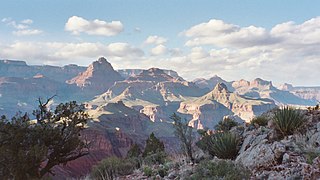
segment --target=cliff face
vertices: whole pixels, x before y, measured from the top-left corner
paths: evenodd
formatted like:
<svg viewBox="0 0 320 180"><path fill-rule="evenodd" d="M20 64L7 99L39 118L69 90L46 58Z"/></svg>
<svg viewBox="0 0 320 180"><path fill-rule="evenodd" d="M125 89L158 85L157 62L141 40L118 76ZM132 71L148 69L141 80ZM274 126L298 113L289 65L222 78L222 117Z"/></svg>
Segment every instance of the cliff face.
<svg viewBox="0 0 320 180"><path fill-rule="evenodd" d="M75 84L79 87L86 93L92 95L98 95L108 90L116 81L120 81L123 80L119 73L115 71L109 62L104 58L99 58L98 60L94 62L90 65L89 66L86 71L81 73L77 76L66 82L69 84Z"/></svg>
<svg viewBox="0 0 320 180"><path fill-rule="evenodd" d="M301 98L314 101L320 101L320 87L304 87L302 86L296 87L290 84L285 83L285 84L279 86L279 89L290 92L291 93Z"/></svg>
<svg viewBox="0 0 320 180"><path fill-rule="evenodd" d="M264 98L273 100L277 105L300 105L307 106L314 105L316 101L302 98L288 91L277 89L277 88L273 86L271 81L266 81L259 78L258 78L250 82L243 80L233 82L232 85L233 86L235 90L234 92L238 94L243 95L254 98ZM286 86L286 88L290 88L290 86Z"/></svg>
<svg viewBox="0 0 320 180"><path fill-rule="evenodd" d="M177 111L180 102L189 97L198 97L207 92L207 90L201 89L194 84L171 76L165 73L165 71L157 68L152 68L147 70L143 70L140 74L130 77L126 80L117 82L106 92L90 102L91 106L98 107L106 103L115 103L121 101L128 107L132 108L148 116L151 121L161 122L162 121L170 121L170 116Z"/></svg>
<svg viewBox="0 0 320 180"><path fill-rule="evenodd" d="M38 104L38 98L46 99L56 94L53 104L74 100L78 100L74 94L78 91L77 87L58 82L42 76L36 76L32 78L3 77L0 77L0 114L5 114L9 117L13 116L17 111L26 112L32 112Z"/></svg>
<svg viewBox="0 0 320 180"><path fill-rule="evenodd" d="M140 74L143 70L144 69L120 69L116 71L122 76L122 77L126 79L132 76L135 76ZM174 78L177 78L182 79L184 78L180 77L176 71L163 69L164 73L165 73L170 76Z"/></svg>
<svg viewBox="0 0 320 180"><path fill-rule="evenodd" d="M249 121L255 116L260 114L276 106L273 101L260 99L253 99L245 97L229 92L226 86L222 83L218 83L212 91L205 95L201 97L194 100L183 102L180 104L179 113L192 114L194 118L190 121L190 125L196 128L201 129L205 127L209 128L213 128L215 124L216 124L226 116L234 116L236 120L240 118L244 120Z"/></svg>
<svg viewBox="0 0 320 180"><path fill-rule="evenodd" d="M12 77L27 78L31 78L38 74L40 74L53 80L60 82L64 82L67 80L76 76L80 73L84 71L87 68L79 66L75 65L67 65L62 67L43 65L45 66L30 66L25 63L27 62L22 61L4 60L0 60L0 77Z"/></svg>

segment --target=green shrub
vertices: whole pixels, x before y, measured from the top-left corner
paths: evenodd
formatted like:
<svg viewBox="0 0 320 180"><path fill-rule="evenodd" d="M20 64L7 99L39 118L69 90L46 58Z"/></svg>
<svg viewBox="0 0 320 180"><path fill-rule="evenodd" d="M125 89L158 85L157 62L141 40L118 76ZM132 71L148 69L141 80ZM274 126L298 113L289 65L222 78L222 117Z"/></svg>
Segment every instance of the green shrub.
<svg viewBox="0 0 320 180"><path fill-rule="evenodd" d="M127 153L127 158L139 157L140 156L142 152L138 144L134 144L134 146L133 144Z"/></svg>
<svg viewBox="0 0 320 180"><path fill-rule="evenodd" d="M221 159L234 159L237 157L239 149L239 140L236 135L233 134L229 132L222 132L224 133L219 133L211 135L209 140L208 141L208 146L207 144L208 151L211 155L216 156Z"/></svg>
<svg viewBox="0 0 320 180"><path fill-rule="evenodd" d="M155 137L154 133L151 133L149 137L146 141L146 146L142 155L144 157L161 152L162 152L166 151L164 150L164 146L163 142L162 142L157 138Z"/></svg>
<svg viewBox="0 0 320 180"><path fill-rule="evenodd" d="M133 173L134 168L135 169L134 165L130 160L122 159L115 157L110 157L103 160L96 166L94 168L91 173L91 178L99 180L103 180L107 179L110 180L114 179L118 176L127 175Z"/></svg>
<svg viewBox="0 0 320 180"><path fill-rule="evenodd" d="M277 130L279 130L282 134L284 136L291 135L296 131L303 126L305 120L303 115L297 110L290 107L284 107L283 109L279 109L275 112L274 117L274 122L276 126Z"/></svg>
<svg viewBox="0 0 320 180"><path fill-rule="evenodd" d="M195 173L190 178L195 180L202 179L221 179L228 180L245 179L249 179L250 177L250 171L242 166L234 163L235 162L223 160L212 162L214 161L202 161L196 168Z"/></svg>
<svg viewBox="0 0 320 180"><path fill-rule="evenodd" d="M306 162L309 164L313 164L313 160L319 156L320 156L320 152L314 151L308 151L310 152L305 152L304 155L306 158Z"/></svg>
<svg viewBox="0 0 320 180"><path fill-rule="evenodd" d="M144 164L149 165L160 164L164 164L166 161L166 157L167 157L165 153L166 152L160 152L152 154L151 154L145 157L144 158L143 160Z"/></svg>
<svg viewBox="0 0 320 180"><path fill-rule="evenodd" d="M215 127L215 130L220 131L224 131L222 132L228 131L233 127L238 125L240 124L235 121L235 120L228 117L220 121L219 122Z"/></svg>
<svg viewBox="0 0 320 180"><path fill-rule="evenodd" d="M263 116L258 116L256 117L251 120L251 124L254 125L256 124L260 126L266 126L267 125L269 120L268 119L267 117Z"/></svg>
<svg viewBox="0 0 320 180"><path fill-rule="evenodd" d="M157 171L158 173L162 178L166 176L167 174L168 176L168 169L165 167L160 167Z"/></svg>
<svg viewBox="0 0 320 180"><path fill-rule="evenodd" d="M149 177L153 175L154 173L151 167L147 166L145 166L143 170L144 174L144 175Z"/></svg>

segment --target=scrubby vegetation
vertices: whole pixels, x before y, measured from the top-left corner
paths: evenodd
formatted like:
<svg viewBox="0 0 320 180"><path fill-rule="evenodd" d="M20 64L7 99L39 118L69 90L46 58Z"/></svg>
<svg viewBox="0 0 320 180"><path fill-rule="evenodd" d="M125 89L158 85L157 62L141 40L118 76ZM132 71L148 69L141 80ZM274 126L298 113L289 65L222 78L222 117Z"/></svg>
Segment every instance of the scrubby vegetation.
<svg viewBox="0 0 320 180"><path fill-rule="evenodd" d="M39 98L39 109L35 110L34 113L36 120L32 120L28 114L19 114L10 120L3 116L1 117L0 124L0 177L3 179L35 179L40 178L49 173L53 173L52 168L57 165L66 163L88 154L88 145L82 141L80 132L82 131L89 116L84 111L84 107L74 102L67 103L58 105L54 111L50 111L47 106L50 100L50 99L44 103Z"/></svg>
<svg viewBox="0 0 320 180"><path fill-rule="evenodd" d="M215 156L222 159L234 159L237 157L239 149L239 140L235 134L228 132L221 132L223 133L218 133L204 136L202 140L199 141L197 145L203 150L208 152L213 156Z"/></svg>
<svg viewBox="0 0 320 180"><path fill-rule="evenodd" d="M223 120L219 121L219 123L215 126L215 130L218 131L229 131L231 128L236 126L240 124L238 123L233 119L229 117L224 118Z"/></svg>
<svg viewBox="0 0 320 180"><path fill-rule="evenodd" d="M265 126L267 125L269 120L268 119L267 117L263 116L256 116L258 117L254 117L251 121L251 123L250 121L251 125Z"/></svg>
<svg viewBox="0 0 320 180"><path fill-rule="evenodd" d="M250 171L242 166L243 165L236 164L232 161L226 160L219 160L215 161L205 160L200 163L196 168L195 172L191 177L190 179L195 180L204 179L202 180L221 179L228 180L245 179L249 179L250 177Z"/></svg>
<svg viewBox="0 0 320 180"><path fill-rule="evenodd" d="M133 162L128 159L121 159L117 157L110 157L101 161L98 165L94 167L91 173L91 177L92 179L101 180L112 180L119 176L131 174L136 167L135 166Z"/></svg>
<svg viewBox="0 0 320 180"><path fill-rule="evenodd" d="M277 130L279 130L282 134L284 136L292 135L295 131L299 130L303 125L305 121L304 115L300 112L300 111L290 107L285 107L281 109L279 109L277 110L274 115L274 120Z"/></svg>
<svg viewBox="0 0 320 180"><path fill-rule="evenodd" d="M170 118L173 120L174 124L174 126L173 126L175 130L174 133L176 137L180 140L181 149L190 160L193 164L194 161L192 149L192 142L193 144L192 137L192 130L193 128L188 125L188 122L182 122L181 117L180 117L174 113Z"/></svg>
<svg viewBox="0 0 320 180"><path fill-rule="evenodd" d="M164 146L163 142L162 142L157 138L155 137L154 133L151 133L149 137L146 141L146 146L142 155L144 157L151 155L156 154L160 152L164 152Z"/></svg>

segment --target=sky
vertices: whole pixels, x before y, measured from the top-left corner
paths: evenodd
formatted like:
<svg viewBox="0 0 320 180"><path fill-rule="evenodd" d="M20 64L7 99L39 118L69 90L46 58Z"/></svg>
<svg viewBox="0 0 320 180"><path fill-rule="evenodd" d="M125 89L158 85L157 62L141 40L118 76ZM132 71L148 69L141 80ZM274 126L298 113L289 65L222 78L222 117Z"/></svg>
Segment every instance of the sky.
<svg viewBox="0 0 320 180"><path fill-rule="evenodd" d="M89 0L1 0L0 5L0 59L10 59L23 60L32 65L40 65L44 64L61 66L69 64L88 65L101 56L105 56L115 69L138 68L147 68L156 67L175 70L188 81L197 78L208 78L217 75L227 80L238 80L242 79L251 80L258 77L272 81L276 84L285 83L308 86L320 86L320 10L320 1L276 0L193 0Z"/></svg>

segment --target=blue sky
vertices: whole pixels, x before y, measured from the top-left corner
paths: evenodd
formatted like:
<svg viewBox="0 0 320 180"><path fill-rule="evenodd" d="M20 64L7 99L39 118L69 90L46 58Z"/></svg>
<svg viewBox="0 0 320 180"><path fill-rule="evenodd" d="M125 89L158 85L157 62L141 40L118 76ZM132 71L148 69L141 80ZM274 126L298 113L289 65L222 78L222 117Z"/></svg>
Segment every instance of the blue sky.
<svg viewBox="0 0 320 180"><path fill-rule="evenodd" d="M189 80L199 77L208 78L216 74L228 80L246 79L251 80L257 76L278 83L288 82L297 85L320 85L315 77L320 75L318 71L320 54L316 51L320 46L320 1L272 0L259 1L241 0L226 1L210 0L187 1L181 0L154 1L150 0L116 0L112 1L100 0L57 0L53 1L37 0L20 1L2 0L0 7L0 59L18 59L25 60L30 64L42 64L63 65L71 63L87 65L100 56L106 56L115 68L148 68L154 66L178 71L182 76Z"/></svg>

